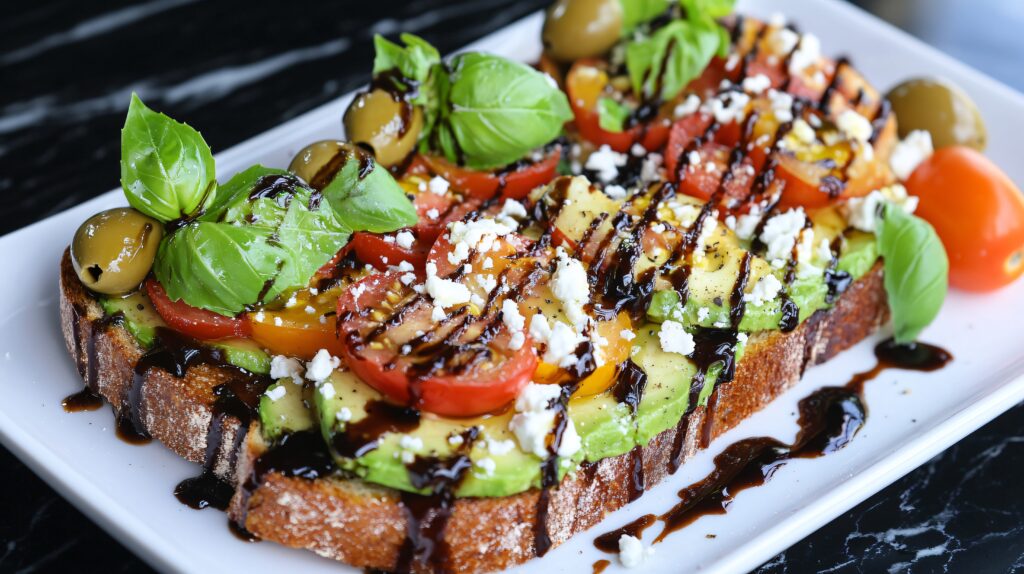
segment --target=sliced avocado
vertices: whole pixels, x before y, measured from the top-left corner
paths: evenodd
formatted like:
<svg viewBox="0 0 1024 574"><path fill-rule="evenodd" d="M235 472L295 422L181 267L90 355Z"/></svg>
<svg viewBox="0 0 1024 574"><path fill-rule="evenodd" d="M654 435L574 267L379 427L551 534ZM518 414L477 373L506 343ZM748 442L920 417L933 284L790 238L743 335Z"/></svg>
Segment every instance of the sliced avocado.
<svg viewBox="0 0 1024 574"><path fill-rule="evenodd" d="M739 241L734 234L722 231L717 243L708 250L704 260L693 268L690 276L687 303L680 309L678 292L661 285L653 295L647 314L649 320L660 323L669 319L688 325L708 327L729 325L730 300L739 270L739 262L748 246ZM867 273L879 258L874 235L857 231L844 231L845 224L833 210L823 210L813 216L816 243L823 239L830 242L841 233L845 234L837 269L846 272L855 280ZM798 273L785 292L800 310L800 322L818 310L828 308L828 289L822 272L802 276ZM745 332L778 329L782 314L781 296L760 306L746 305L739 329ZM785 270L772 268L764 259L757 257L751 260L751 270L747 284L746 293L767 273L772 273L782 282L785 277ZM823 268L829 263L817 257L815 263Z"/></svg>
<svg viewBox="0 0 1024 574"><path fill-rule="evenodd" d="M99 301L106 315L110 316L119 313L124 317L123 325L136 339L142 347L147 348L151 347L155 339L156 327L167 326L153 308L151 302L142 291L137 291L129 295L122 297L102 297Z"/></svg>
<svg viewBox="0 0 1024 574"><path fill-rule="evenodd" d="M153 308L151 301L141 290L124 297L104 297L99 300L107 316L119 313L123 316L123 325L133 336L141 346L148 349L154 344L157 327L167 327L165 323ZM208 343L212 346L223 350L225 360L231 364L257 374L269 374L271 357L251 340L241 339L227 339Z"/></svg>
<svg viewBox="0 0 1024 574"><path fill-rule="evenodd" d="M272 441L278 438L285 432L295 432L308 430L313 428L315 423L313 414L308 406L303 386L295 383L290 379L282 379L269 387L260 400L259 411L262 432L265 439ZM282 394L278 389L285 389Z"/></svg>
<svg viewBox="0 0 1024 574"><path fill-rule="evenodd" d="M224 359L231 364L256 374L269 374L270 370L271 356L253 341L246 339L225 339L227 340L212 341L208 344L224 351Z"/></svg>
<svg viewBox="0 0 1024 574"><path fill-rule="evenodd" d="M511 411L500 414L468 419L450 419L424 414L416 428L405 432L385 432L377 442L377 446L359 458L353 459L333 453L339 466L372 482L406 491L414 491L403 458L416 455L448 458L464 452L475 463L456 491L458 497L504 496L539 486L542 460L534 455L522 451L508 425L515 412ZM335 372L327 382L331 390L325 391L326 385L319 386L314 393L314 402L323 435L330 445L335 433L344 432L347 425L355 425L367 417L367 405L374 401L383 401L382 396L349 372ZM450 437L460 436L472 426L480 427L478 438L471 447L450 442ZM560 476L574 469L583 458L584 448L571 460L560 465ZM584 427L570 404L569 412L581 435ZM492 474L479 462L489 458L495 464ZM417 448L402 448L402 437L407 435L406 446L414 443ZM501 445L493 451L488 447L489 440Z"/></svg>

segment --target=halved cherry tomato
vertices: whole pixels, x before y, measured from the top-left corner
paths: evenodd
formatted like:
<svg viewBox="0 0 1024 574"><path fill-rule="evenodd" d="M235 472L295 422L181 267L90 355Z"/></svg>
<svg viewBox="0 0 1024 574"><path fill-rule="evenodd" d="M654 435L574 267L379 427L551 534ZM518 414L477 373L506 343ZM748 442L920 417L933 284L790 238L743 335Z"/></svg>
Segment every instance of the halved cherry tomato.
<svg viewBox="0 0 1024 574"><path fill-rule="evenodd" d="M431 318L433 305L429 298L420 296L401 282L401 273L387 272L369 276L348 289L338 301L338 314L344 339L341 355L356 375L393 401L444 416L476 416L497 410L511 402L528 383L537 363L536 354L528 339L519 349L510 349L510 335L494 309L462 309L468 320L463 324L458 318L437 323ZM399 309L403 309L401 320L392 325L382 326Z"/></svg>
<svg viewBox="0 0 1024 574"><path fill-rule="evenodd" d="M556 148L539 161L526 163L509 171L495 170L478 171L463 167L450 162L445 158L431 155L419 154L415 157L409 169L413 173L428 173L440 176L447 180L453 189L467 194L471 197L482 200L490 199L500 192L500 198L518 200L525 197L534 189L549 182L554 178L561 155L561 150Z"/></svg>
<svg viewBox="0 0 1024 574"><path fill-rule="evenodd" d="M401 247L395 238L397 234L378 234L366 232L356 232L352 237L350 245L361 262L370 264L379 270L385 270L390 266L397 266L403 261L410 263L417 269L422 269L430 248L430 243L416 238L410 248Z"/></svg>
<svg viewBox="0 0 1024 574"><path fill-rule="evenodd" d="M667 139L669 130L668 119L656 118L646 125L637 125L621 132L611 132L601 128L597 109L598 101L609 81L607 75L596 60L583 59L573 64L566 78L566 89L575 119L575 124L581 136L595 145L607 145L613 150L624 153L630 150L634 143L639 143L650 152L660 149Z"/></svg>
<svg viewBox="0 0 1024 574"><path fill-rule="evenodd" d="M600 348L605 363L582 380L576 392L576 396L586 396L595 395L605 391L614 384L618 370L618 366L630 356L632 344L622 336L622 331L632 330L632 325L627 313L620 313L614 320L597 322L597 331L608 343Z"/></svg>
<svg viewBox="0 0 1024 574"><path fill-rule="evenodd" d="M248 323L240 318L223 316L216 313L189 305L183 301L171 301L162 286L155 279L149 278L145 284L147 294L153 304L156 311L168 326L177 331L198 339L209 340L237 337L248 337L251 333Z"/></svg>
<svg viewBox="0 0 1024 574"><path fill-rule="evenodd" d="M336 356L341 353L341 345L336 335L336 322L333 312L328 316L322 304L310 305L316 300L305 291L298 304L292 307L276 311L264 310L248 316L251 327L251 338L263 347L275 354L287 355L309 360L321 349L326 349ZM329 297L332 302L336 300L338 291ZM314 309L312 313L307 310L307 305Z"/></svg>
<svg viewBox="0 0 1024 574"><path fill-rule="evenodd" d="M707 200L716 192L729 166L732 147L739 142L739 127L734 131L718 132L714 141L705 144L695 151L700 161L690 162L682 176L680 191L685 194ZM701 136L712 122L709 115L697 113L677 121L673 126L666 149L666 170L670 179L675 179L681 156L696 138ZM754 161L749 157L744 157L725 187L725 198L743 199L748 195L756 175ZM734 122L728 126L739 126Z"/></svg>
<svg viewBox="0 0 1024 574"><path fill-rule="evenodd" d="M1024 199L1019 188L993 163L980 153L968 147L957 146L940 149L916 169L906 184L909 193L920 198L917 214L932 224L944 244L950 260L949 280L952 286L971 291L991 291L1011 283L1024 273Z"/></svg>

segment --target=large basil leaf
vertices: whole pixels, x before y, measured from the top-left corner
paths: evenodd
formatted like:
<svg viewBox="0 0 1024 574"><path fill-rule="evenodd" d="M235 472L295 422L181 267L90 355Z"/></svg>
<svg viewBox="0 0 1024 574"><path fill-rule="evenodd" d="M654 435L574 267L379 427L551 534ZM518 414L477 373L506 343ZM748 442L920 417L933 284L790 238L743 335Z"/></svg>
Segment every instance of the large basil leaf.
<svg viewBox="0 0 1024 574"><path fill-rule="evenodd" d="M136 209L162 222L191 218L201 212L212 199L216 184L214 160L209 147L198 132L187 125L175 121L163 114L152 111L133 92L121 139L121 183L128 201Z"/></svg>
<svg viewBox="0 0 1024 574"><path fill-rule="evenodd" d="M626 46L626 64L634 92L647 100L670 100L680 93L689 82L700 75L720 48L722 40L718 25L711 21L694 19L673 21L659 29L648 38L631 42Z"/></svg>
<svg viewBox="0 0 1024 574"><path fill-rule="evenodd" d="M449 160L461 159L472 169L486 169L506 165L520 159L530 151L551 141L561 132L564 123L573 118L566 96L548 76L524 64L482 53L467 53L455 57L452 63L446 106L442 107L443 129L448 130L458 149L450 145L444 151Z"/></svg>
<svg viewBox="0 0 1024 574"><path fill-rule="evenodd" d="M280 170L256 166L238 174L223 187L212 210L168 236L161 244L154 267L154 272L172 300L182 300L191 305L226 315L235 315L252 305L307 286L312 276L344 246L351 233L329 204L294 176Z"/></svg>
<svg viewBox="0 0 1024 574"><path fill-rule="evenodd" d="M912 342L926 326L932 322L939 312L946 294L948 285L948 258L941 242L932 226L925 221L906 212L898 206L886 204L878 227L877 236L879 251L884 260L884 283L893 320L895 340L900 343Z"/></svg>
<svg viewBox="0 0 1024 574"><path fill-rule="evenodd" d="M669 0L619 0L623 10L622 31L623 35L627 34L637 27L636 26L651 20L663 13L668 9L671 3Z"/></svg>
<svg viewBox="0 0 1024 574"><path fill-rule="evenodd" d="M376 164L370 154L355 145L347 148L347 159L332 180L323 190L323 195L330 203L339 220L350 229L382 233L415 225L419 219L415 208L388 170Z"/></svg>

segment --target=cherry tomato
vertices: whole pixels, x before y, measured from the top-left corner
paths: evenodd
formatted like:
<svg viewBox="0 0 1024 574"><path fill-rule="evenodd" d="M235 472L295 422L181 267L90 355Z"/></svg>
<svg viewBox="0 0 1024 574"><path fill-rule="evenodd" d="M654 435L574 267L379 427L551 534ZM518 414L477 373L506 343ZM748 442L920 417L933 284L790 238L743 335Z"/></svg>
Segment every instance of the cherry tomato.
<svg viewBox="0 0 1024 574"><path fill-rule="evenodd" d="M556 148L539 161L515 166L511 171L479 171L463 167L450 162L443 157L419 154L414 159L409 169L413 173L428 173L441 176L448 181L454 190L466 193L471 197L481 200L491 199L500 192L500 198L518 200L525 197L534 189L549 182L554 178L561 155L561 150Z"/></svg>
<svg viewBox="0 0 1024 574"><path fill-rule="evenodd" d="M272 353L297 357L309 360L321 349L326 349L336 356L341 353L341 345L336 335L336 322L334 314L334 304L343 288L336 288L328 292L314 296L308 291L297 292L295 305L278 310L265 309L247 316L251 331L251 338Z"/></svg>
<svg viewBox="0 0 1024 574"><path fill-rule="evenodd" d="M397 233L383 234L378 234L366 232L356 232L352 237L350 245L361 262L370 264L379 270L385 270L390 266L397 266L403 261L410 263L417 269L422 269L430 248L430 243L416 238L411 246L407 248L400 245L396 238Z"/></svg>
<svg viewBox="0 0 1024 574"><path fill-rule="evenodd" d="M607 145L613 150L624 153L629 151L634 143L639 143L650 152L660 149L668 137L668 122L663 118L656 118L644 126L637 125L621 132L610 132L600 127L597 105L599 97L603 94L609 80L607 75L599 66L596 60L579 60L571 68L566 79L566 88L575 119L575 124L581 136L595 145Z"/></svg>
<svg viewBox="0 0 1024 574"><path fill-rule="evenodd" d="M349 289L338 301L337 307L344 343L341 354L349 368L364 381L393 401L444 416L475 416L498 410L512 401L529 382L537 363L536 354L528 339L519 349L510 349L510 335L500 318L500 305L479 309L470 307L448 309L453 319L437 322L432 319L433 305L428 297L421 296L402 283L400 272L387 272L368 276ZM402 308L401 320L390 325L385 322Z"/></svg>
<svg viewBox="0 0 1024 574"><path fill-rule="evenodd" d="M961 146L941 148L916 169L906 184L909 193L920 198L917 214L932 224L943 242L950 259L950 285L972 291L991 291L1011 283L1024 273L1024 199L1019 188L997 166L976 150Z"/></svg>
<svg viewBox="0 0 1024 574"><path fill-rule="evenodd" d="M151 278L145 282L146 292L153 304L156 311L167 325L177 331L198 339L209 340L237 337L248 337L251 332L248 325L243 319L225 316L203 309L191 306L183 301L171 301L162 286L155 279Z"/></svg>
<svg viewBox="0 0 1024 574"><path fill-rule="evenodd" d="M680 191L684 194L708 200L721 184L724 175L729 167L732 147L738 143L739 137L738 125L734 122L728 126L738 126L734 133L732 130L717 132L714 141L706 143L696 150L698 162L690 162L682 176ZM679 120L673 126L666 149L666 168L669 178L674 180L682 154L687 150L693 141L704 133L711 122L710 116L698 113ZM726 198L744 199L749 193L757 172L752 158L745 157L725 187Z"/></svg>

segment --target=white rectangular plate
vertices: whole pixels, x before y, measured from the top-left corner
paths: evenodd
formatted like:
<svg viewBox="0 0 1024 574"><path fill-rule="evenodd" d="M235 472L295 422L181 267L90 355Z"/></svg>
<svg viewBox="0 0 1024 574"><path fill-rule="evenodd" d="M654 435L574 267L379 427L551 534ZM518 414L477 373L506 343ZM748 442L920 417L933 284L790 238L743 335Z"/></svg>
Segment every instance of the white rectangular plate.
<svg viewBox="0 0 1024 574"><path fill-rule="evenodd" d="M116 190L0 239L0 255L8 275L0 286L0 437L5 445L72 502L160 570L187 572L240 571L254 573L353 571L310 554L269 543L245 544L229 534L223 513L192 510L179 504L171 493L177 482L196 473L198 468L179 459L160 444L133 447L115 439L110 409L67 415L59 401L83 385L61 341L56 303L58 262L78 223L98 210L125 204L120 191ZM957 357L949 367L932 375L890 370L867 385L868 422L850 446L831 457L787 463L766 486L741 493L724 516L705 517L660 544L645 571L739 572L751 569L906 473L1024 398L1024 342L1020 339L1019 318L1024 316L1024 281L1001 292L981 297L952 292L938 321L926 331L925 338L950 350ZM762 16L801 7L789 17L821 38L826 54L848 54L869 79L883 90L908 75L945 75L970 93L985 115L990 131L990 156L1018 182L1024 181L1024 167L1016 141L1024 130L1023 96L839 1L798 2L753 0L740 2L740 11ZM604 557L591 546L595 534L615 528L642 514L664 512L674 504L676 491L709 472L713 456L740 437L769 434L788 441L795 433L795 402L821 385L845 383L853 373L873 366L870 340L821 367L811 369L797 387L720 439L670 479L609 518L598 529L580 535L520 571L589 572L591 562ZM254 163L284 167L297 149L314 140L340 136L339 119L351 96L343 97L218 155L218 172L226 176ZM540 14L535 14L470 46L527 61L539 55ZM651 540L660 527L654 526L645 538Z"/></svg>

